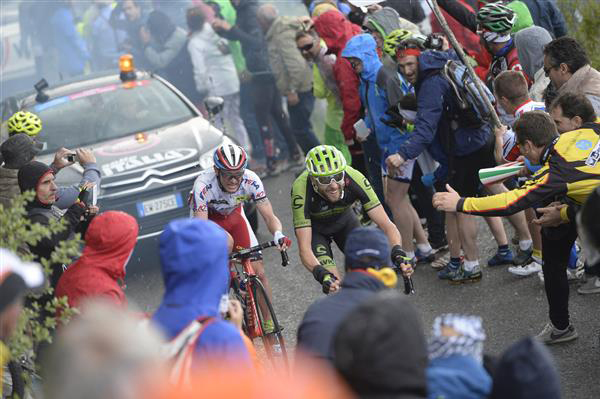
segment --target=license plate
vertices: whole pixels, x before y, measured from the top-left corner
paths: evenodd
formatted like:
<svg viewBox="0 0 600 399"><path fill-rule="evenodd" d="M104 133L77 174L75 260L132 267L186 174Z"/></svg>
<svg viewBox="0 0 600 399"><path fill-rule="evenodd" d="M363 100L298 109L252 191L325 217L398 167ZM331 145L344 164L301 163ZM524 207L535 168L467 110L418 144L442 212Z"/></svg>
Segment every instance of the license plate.
<svg viewBox="0 0 600 399"><path fill-rule="evenodd" d="M183 206L183 202L180 193L176 193L169 195L137 203L137 208L139 216L143 217L179 208Z"/></svg>

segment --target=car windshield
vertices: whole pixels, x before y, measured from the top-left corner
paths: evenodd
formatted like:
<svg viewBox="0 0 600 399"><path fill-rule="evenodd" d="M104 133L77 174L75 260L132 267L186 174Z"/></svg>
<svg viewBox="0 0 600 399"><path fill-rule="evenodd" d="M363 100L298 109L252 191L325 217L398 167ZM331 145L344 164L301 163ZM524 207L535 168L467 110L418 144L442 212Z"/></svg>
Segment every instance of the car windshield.
<svg viewBox="0 0 600 399"><path fill-rule="evenodd" d="M52 99L47 102L34 105L29 109L38 115L43 122L43 129L38 137L39 141L45 143L44 153L54 152L61 147L77 148L99 142L182 122L195 116L192 110L174 92L161 82L156 80L142 80L132 82L113 84L84 91Z"/></svg>

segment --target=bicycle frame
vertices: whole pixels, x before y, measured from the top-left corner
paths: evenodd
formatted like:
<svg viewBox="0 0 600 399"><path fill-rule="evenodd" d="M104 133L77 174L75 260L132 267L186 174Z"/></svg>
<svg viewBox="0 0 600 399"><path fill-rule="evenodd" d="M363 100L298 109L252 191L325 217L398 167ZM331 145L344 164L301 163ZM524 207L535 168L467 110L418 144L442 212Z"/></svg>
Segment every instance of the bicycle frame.
<svg viewBox="0 0 600 399"><path fill-rule="evenodd" d="M245 284L252 283L252 280L258 278L252 266L252 261L261 259L258 251L279 245L274 241L269 241L250 248L241 250L230 255L230 270L232 281L234 279ZM259 317L258 314L257 305L252 287L247 285L246 288L246 317L248 334L250 338L263 337L262 327L258 321ZM290 263L286 251L281 251L282 266L286 266ZM242 264L242 275L243 279L239 278L237 269L234 264L237 262Z"/></svg>
<svg viewBox="0 0 600 399"><path fill-rule="evenodd" d="M235 266L236 261L234 260L230 261L230 273L232 279L237 279L238 282L243 282L246 286L246 299L245 297L246 307L245 311L246 315L246 327L248 335L252 339L263 336L262 327L258 321L259 316L258 315L257 304L254 297L254 293L251 286L251 280L254 278L258 278L252 266L252 259L243 259L239 262L242 267L241 276L238 276L239 272Z"/></svg>

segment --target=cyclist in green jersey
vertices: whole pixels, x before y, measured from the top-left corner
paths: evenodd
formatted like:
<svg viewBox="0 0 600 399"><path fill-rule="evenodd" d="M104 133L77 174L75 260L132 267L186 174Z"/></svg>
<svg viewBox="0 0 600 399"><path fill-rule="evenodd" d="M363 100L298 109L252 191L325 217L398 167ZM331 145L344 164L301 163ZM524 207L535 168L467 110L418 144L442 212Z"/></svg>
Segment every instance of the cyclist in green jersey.
<svg viewBox="0 0 600 399"><path fill-rule="evenodd" d="M401 237L397 228L387 215L367 178L354 168L347 166L343 154L333 146L321 145L310 150L305 158L306 170L293 182L291 195L293 219L296 236L298 240L301 261L323 287L325 293L334 292L339 289L340 275L332 255L331 244L333 240L343 252L347 235L353 229L360 226L360 222L351 208L355 201L359 201L369 217L386 235L392 248L391 259L405 276L410 276L413 271L401 247Z"/></svg>

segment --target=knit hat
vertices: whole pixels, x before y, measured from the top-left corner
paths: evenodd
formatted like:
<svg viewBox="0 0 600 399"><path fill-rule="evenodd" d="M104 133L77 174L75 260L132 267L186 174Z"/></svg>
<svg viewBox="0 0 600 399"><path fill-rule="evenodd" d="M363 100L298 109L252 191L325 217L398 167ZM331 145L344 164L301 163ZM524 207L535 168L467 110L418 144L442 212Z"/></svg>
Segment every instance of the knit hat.
<svg viewBox="0 0 600 399"><path fill-rule="evenodd" d="M33 160L33 159L43 148L41 143L37 142L28 135L24 133L18 133L8 138L0 147L1 154L4 161L4 167L8 169L19 169L26 164Z"/></svg>
<svg viewBox="0 0 600 399"><path fill-rule="evenodd" d="M43 163L37 161L33 161L25 165L19 169L18 176L18 182L21 192L32 190L36 191L39 182L42 177L49 173L54 173L50 167Z"/></svg>

